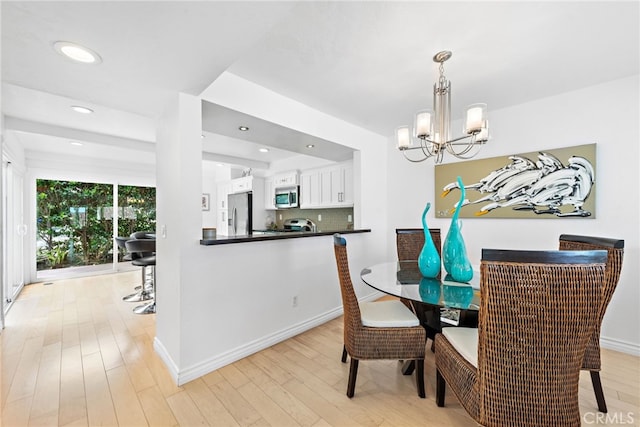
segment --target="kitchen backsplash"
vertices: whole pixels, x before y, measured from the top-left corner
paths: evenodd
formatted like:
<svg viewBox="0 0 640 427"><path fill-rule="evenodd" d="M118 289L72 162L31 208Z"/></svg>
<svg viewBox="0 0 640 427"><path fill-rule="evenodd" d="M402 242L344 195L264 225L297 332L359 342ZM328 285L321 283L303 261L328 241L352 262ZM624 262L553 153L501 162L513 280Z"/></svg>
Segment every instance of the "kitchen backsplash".
<svg viewBox="0 0 640 427"><path fill-rule="evenodd" d="M307 218L315 223L318 231L333 231L353 229L353 208L314 209L302 209L292 208L290 209L277 210L275 213L275 222L278 228L283 228L283 223L286 219L295 218ZM321 220L317 219L320 214Z"/></svg>

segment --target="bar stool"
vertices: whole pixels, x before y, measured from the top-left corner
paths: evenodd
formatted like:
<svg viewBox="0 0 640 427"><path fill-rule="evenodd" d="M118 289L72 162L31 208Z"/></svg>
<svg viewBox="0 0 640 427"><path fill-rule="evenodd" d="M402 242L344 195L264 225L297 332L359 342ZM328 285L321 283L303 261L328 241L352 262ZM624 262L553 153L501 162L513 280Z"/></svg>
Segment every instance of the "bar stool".
<svg viewBox="0 0 640 427"><path fill-rule="evenodd" d="M132 261L132 265L141 266L143 270L143 278L145 273L144 272L147 267L152 267L152 273L151 284L149 288L145 288L143 284L143 289L146 289L147 294L151 296L150 302L135 307L132 311L136 314L151 314L156 312L155 295L155 271L156 255L139 258Z"/></svg>
<svg viewBox="0 0 640 427"><path fill-rule="evenodd" d="M126 247L125 243L126 241L131 239L131 237L127 237L117 236L115 238L118 248L122 249L126 252L123 256L122 260L125 261L131 261L132 257L131 253L127 252L126 251Z"/></svg>
<svg viewBox="0 0 640 427"><path fill-rule="evenodd" d="M152 273L150 280L147 280L147 266L155 267L155 239L130 239L125 242L126 250L131 253L133 258L132 263L134 265L142 267L141 274L142 272L141 288L135 293L122 297L125 302L136 302L152 300L154 297L154 278ZM153 257L153 261L149 260Z"/></svg>
<svg viewBox="0 0 640 427"><path fill-rule="evenodd" d="M130 238L133 239L150 239L155 240L155 231L138 231L130 234Z"/></svg>

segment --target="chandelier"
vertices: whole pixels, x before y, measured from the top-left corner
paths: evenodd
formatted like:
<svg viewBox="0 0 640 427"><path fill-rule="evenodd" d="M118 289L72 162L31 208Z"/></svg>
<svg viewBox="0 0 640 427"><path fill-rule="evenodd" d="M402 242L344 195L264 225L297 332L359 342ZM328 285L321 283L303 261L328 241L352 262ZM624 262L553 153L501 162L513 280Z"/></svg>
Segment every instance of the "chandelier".
<svg viewBox="0 0 640 427"><path fill-rule="evenodd" d="M433 62L439 63L439 78L433 89L433 108L416 112L413 129L408 126L397 127L396 134L397 148L401 151L407 160L414 162L421 162L433 156L436 164L441 163L445 151L460 159L467 159L476 155L483 144L487 142L489 136L486 104L482 103L473 104L467 107L463 124L464 135L456 138L451 138L451 116L450 112L451 96L451 83L444 77L444 64L453 54L449 51L438 52L433 58ZM411 150L422 150L419 158L413 158L406 154Z"/></svg>

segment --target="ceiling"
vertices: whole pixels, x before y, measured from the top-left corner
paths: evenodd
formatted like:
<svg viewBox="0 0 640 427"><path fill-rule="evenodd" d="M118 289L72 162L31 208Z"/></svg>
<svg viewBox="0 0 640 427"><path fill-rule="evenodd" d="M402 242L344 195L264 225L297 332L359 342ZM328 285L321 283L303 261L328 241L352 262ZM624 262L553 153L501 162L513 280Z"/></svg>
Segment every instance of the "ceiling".
<svg viewBox="0 0 640 427"><path fill-rule="evenodd" d="M163 109L178 91L198 95L224 72L235 74L325 113L389 137L398 125L410 123L413 112L431 104L431 93L438 69L431 57L442 49L454 52L444 71L453 84L453 115L472 102L487 102L491 111L639 73L639 2L526 2L522 1L422 2L369 1L347 2L228 2L204 1L110 2L2 1L2 106L7 133L25 146L28 155L38 152L95 157L137 156L152 163L156 122ZM211 160L264 169L273 161L297 155L310 155L335 160L350 155L349 150L328 141L320 140L211 104L205 104L203 122L203 148ZM62 39L90 47L102 56L101 65L76 64L55 53L51 43ZM93 115L79 115L68 108L79 103L95 110ZM248 120L257 132L238 133L236 122ZM270 153L257 153L257 149L269 145ZM315 144L315 152L305 152L307 144ZM71 146L70 141L83 142L83 147Z"/></svg>

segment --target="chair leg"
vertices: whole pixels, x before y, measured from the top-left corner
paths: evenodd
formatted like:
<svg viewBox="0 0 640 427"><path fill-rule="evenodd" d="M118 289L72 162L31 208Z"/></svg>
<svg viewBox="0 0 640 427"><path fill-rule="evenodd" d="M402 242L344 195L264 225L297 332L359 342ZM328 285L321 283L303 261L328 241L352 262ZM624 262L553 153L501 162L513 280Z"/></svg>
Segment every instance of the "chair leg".
<svg viewBox="0 0 640 427"><path fill-rule="evenodd" d="M403 375L412 375L414 371L415 367L415 361L413 360L407 360L403 362L403 367L402 365L401 371Z"/></svg>
<svg viewBox="0 0 640 427"><path fill-rule="evenodd" d="M418 394L420 398L425 398L425 394L424 373L424 359L417 359L416 362L416 379Z"/></svg>
<svg viewBox="0 0 640 427"><path fill-rule="evenodd" d="M607 413L607 408L600 378L599 371L590 371L591 378L594 391L599 411L603 413Z"/></svg>
<svg viewBox="0 0 640 427"><path fill-rule="evenodd" d="M347 352L346 347L347 346L343 345L343 349L341 361L343 362L341 363L346 363L347 359Z"/></svg>
<svg viewBox="0 0 640 427"><path fill-rule="evenodd" d="M358 359L354 359L352 356L351 360L348 384L347 395L350 399L354 396L355 386L357 374L358 366Z"/></svg>
<svg viewBox="0 0 640 427"><path fill-rule="evenodd" d="M446 383L444 379L439 370L436 370L436 403L438 407L445 407L445 395Z"/></svg>

